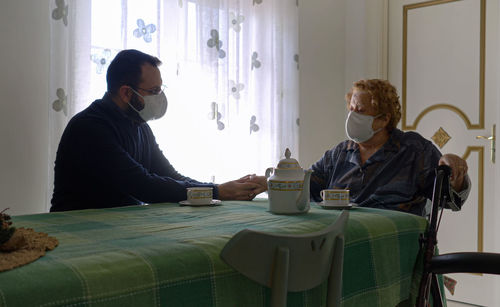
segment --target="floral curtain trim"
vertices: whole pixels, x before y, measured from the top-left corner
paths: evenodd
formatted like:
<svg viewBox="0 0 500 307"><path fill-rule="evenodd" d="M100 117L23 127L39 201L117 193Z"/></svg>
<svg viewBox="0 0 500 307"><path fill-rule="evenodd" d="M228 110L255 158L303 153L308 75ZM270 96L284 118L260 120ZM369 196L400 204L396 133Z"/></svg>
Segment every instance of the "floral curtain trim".
<svg viewBox="0 0 500 307"><path fill-rule="evenodd" d="M64 90L65 89L59 88L56 91L56 96L59 98L52 102L52 108L57 112L63 111L66 117L67 115L67 96Z"/></svg>
<svg viewBox="0 0 500 307"><path fill-rule="evenodd" d="M140 38L143 37L143 38L146 43L150 43L152 40L152 38L151 34L155 32L157 27L153 24L145 25L145 23L143 19L139 19L138 18L137 23L138 28L134 30L133 34L136 38Z"/></svg>
<svg viewBox="0 0 500 307"><path fill-rule="evenodd" d="M60 18L63 22L64 26L68 26L68 5L66 5L64 0L55 0L56 6L56 7L52 12L52 18L55 20L60 20Z"/></svg>
<svg viewBox="0 0 500 307"><path fill-rule="evenodd" d="M212 102L211 105L211 110L208 114L208 118L211 120L216 120L218 130L224 130L225 126L223 122L221 121L222 115L219 111L218 113L218 106L216 102Z"/></svg>
<svg viewBox="0 0 500 307"><path fill-rule="evenodd" d="M258 58L258 54L257 52L253 52L252 57L251 68L253 71L254 67L256 69L260 68L261 64L261 62L256 58Z"/></svg>
<svg viewBox="0 0 500 307"><path fill-rule="evenodd" d="M210 33L211 38L207 41L207 44L209 48L213 48L215 47L218 52L218 57L222 59L223 58L226 56L226 52L225 51L221 49L223 44L224 43L220 40L219 39L219 33L216 29L212 29Z"/></svg>
<svg viewBox="0 0 500 307"><path fill-rule="evenodd" d="M232 12L230 12L230 22L232 29L236 32L240 32L241 28L241 25L245 19L243 15L240 15L236 16L236 14Z"/></svg>
<svg viewBox="0 0 500 307"><path fill-rule="evenodd" d="M218 112L217 115L217 129L220 130L224 130L225 126L223 122L220 120L222 117L221 113Z"/></svg>
<svg viewBox="0 0 500 307"><path fill-rule="evenodd" d="M100 53L96 53L91 55L91 58L92 62L96 64L96 73L98 74L102 74L107 68L110 62L111 54L111 50L109 49L103 49Z"/></svg>
<svg viewBox="0 0 500 307"><path fill-rule="evenodd" d="M264 1L262 0L253 0L253 5L255 6L256 4L260 4Z"/></svg>
<svg viewBox="0 0 500 307"><path fill-rule="evenodd" d="M250 135L252 132L256 132L259 131L259 127L256 123L256 116L254 115L252 115L250 121Z"/></svg>
<svg viewBox="0 0 500 307"><path fill-rule="evenodd" d="M297 54L294 55L294 60L296 63L297 70L299 70L299 55Z"/></svg>
<svg viewBox="0 0 500 307"><path fill-rule="evenodd" d="M240 90L241 92L244 88L244 84L240 83L236 83L236 82L232 80L228 81L230 82L229 90L232 96L236 99L240 99Z"/></svg>

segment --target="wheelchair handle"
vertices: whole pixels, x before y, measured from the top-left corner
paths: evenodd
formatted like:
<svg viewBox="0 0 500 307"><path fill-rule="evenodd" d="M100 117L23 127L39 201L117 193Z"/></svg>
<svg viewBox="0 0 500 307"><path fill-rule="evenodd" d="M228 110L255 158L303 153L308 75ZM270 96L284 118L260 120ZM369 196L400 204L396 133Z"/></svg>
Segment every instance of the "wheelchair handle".
<svg viewBox="0 0 500 307"><path fill-rule="evenodd" d="M444 176L449 177L451 175L452 171L450 166L446 165L439 165L436 169L436 175L440 174L438 173L443 173Z"/></svg>

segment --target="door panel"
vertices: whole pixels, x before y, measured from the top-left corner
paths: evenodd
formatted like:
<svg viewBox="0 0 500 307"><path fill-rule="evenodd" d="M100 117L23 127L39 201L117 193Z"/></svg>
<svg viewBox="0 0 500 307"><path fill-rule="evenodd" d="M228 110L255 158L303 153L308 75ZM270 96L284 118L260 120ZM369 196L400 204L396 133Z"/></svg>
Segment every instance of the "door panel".
<svg viewBox="0 0 500 307"><path fill-rule="evenodd" d="M491 162L489 141L475 138L479 135L489 136L493 125L497 122L497 41L497 0L442 0L430 1L390 0L389 5L389 33L388 78L400 91L402 108L401 130L414 130L431 140L444 153L454 153L465 158L469 166L469 175L472 182L472 189L464 208L459 212L445 211L438 234L438 245L441 253L464 251L495 251L494 219L495 211L494 206L496 165ZM448 299L486 306L500 306L495 297L495 287L498 277L489 275L469 274L450 274L458 283L452 297L446 289Z"/></svg>
<svg viewBox="0 0 500 307"><path fill-rule="evenodd" d="M416 129L415 117L424 114L430 107L439 108L447 107L463 116L466 122L471 122L471 117L474 127L482 128L484 124L484 100L481 91L484 87L484 82L480 85L480 77L484 75L484 68L481 64L484 48L480 48L481 40L480 0L457 1L440 5L418 4L403 6L403 70L402 97L402 101L406 110L402 120L403 129Z"/></svg>

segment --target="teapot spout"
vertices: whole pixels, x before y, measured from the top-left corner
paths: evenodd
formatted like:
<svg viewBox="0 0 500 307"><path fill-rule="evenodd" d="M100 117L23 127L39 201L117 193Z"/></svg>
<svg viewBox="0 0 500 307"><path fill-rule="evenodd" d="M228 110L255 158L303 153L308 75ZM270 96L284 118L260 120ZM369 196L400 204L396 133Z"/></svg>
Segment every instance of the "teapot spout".
<svg viewBox="0 0 500 307"><path fill-rule="evenodd" d="M313 171L311 170L304 170L305 175L304 178L303 188L296 202L297 209L302 212L308 211L310 207L310 178Z"/></svg>

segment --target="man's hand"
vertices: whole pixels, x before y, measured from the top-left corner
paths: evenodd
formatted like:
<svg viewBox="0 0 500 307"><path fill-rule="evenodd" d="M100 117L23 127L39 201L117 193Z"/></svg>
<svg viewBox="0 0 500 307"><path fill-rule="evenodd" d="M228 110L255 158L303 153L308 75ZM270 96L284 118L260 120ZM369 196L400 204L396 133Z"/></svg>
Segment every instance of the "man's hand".
<svg viewBox="0 0 500 307"><path fill-rule="evenodd" d="M248 175L244 177L241 178L241 179L245 178L246 183L247 182L250 182L258 184L262 189L262 191L260 192L267 191L267 178L264 176L257 176L254 174L251 175Z"/></svg>
<svg viewBox="0 0 500 307"><path fill-rule="evenodd" d="M242 177L236 180L235 181L239 183L243 183L248 181L257 175L253 174L249 174L247 175Z"/></svg>
<svg viewBox="0 0 500 307"><path fill-rule="evenodd" d="M463 190L463 184L466 173L467 175L468 167L466 161L454 154L444 154L439 161L439 165L448 165L452 170L451 178L450 179L450 183L452 187L455 191L459 192Z"/></svg>
<svg viewBox="0 0 500 307"><path fill-rule="evenodd" d="M237 180L231 181L218 185L218 191L220 200L251 200L257 195L265 191L267 187L263 187L258 183L252 182L252 178L257 176L253 175L247 175Z"/></svg>

